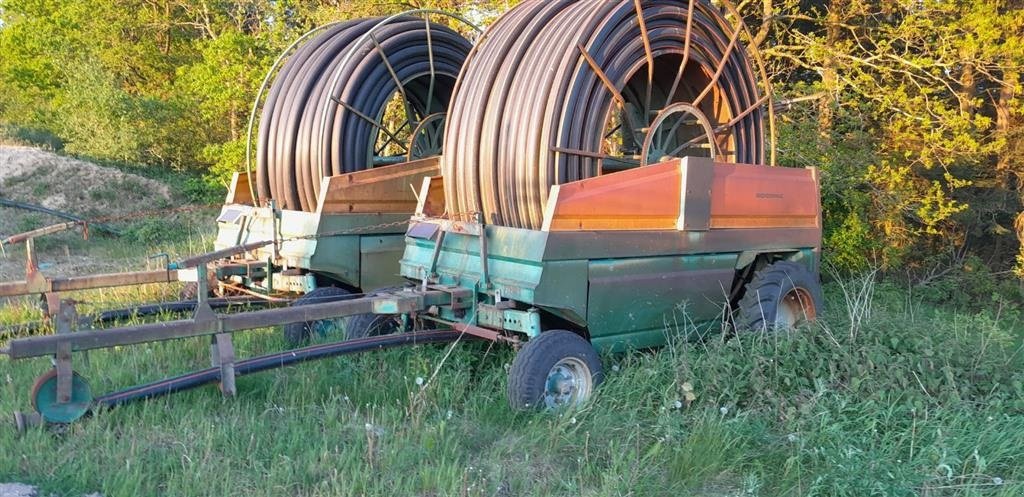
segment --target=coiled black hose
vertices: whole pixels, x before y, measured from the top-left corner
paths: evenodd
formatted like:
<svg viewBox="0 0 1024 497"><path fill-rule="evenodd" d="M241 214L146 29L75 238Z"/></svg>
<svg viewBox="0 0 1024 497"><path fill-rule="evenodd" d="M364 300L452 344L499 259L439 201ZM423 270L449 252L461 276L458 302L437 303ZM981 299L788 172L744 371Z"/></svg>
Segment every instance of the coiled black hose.
<svg viewBox="0 0 1024 497"><path fill-rule="evenodd" d="M341 355L408 345L454 342L464 337L469 341L476 338L454 330L434 330L409 333L402 333L357 339L334 343L314 345L297 349L238 361L235 365L235 376L240 376L314 360ZM220 380L220 368L212 367L115 392L98 397L93 401L93 407L113 407L144 399L152 398L194 388Z"/></svg>
<svg viewBox="0 0 1024 497"><path fill-rule="evenodd" d="M442 163L446 200L449 212L483 212L490 223L538 230L542 223L549 186L599 175L614 161L619 169L637 161L644 135L660 110L675 102L698 102L694 107L713 124L716 135L706 148L719 151L718 157L735 162L764 163L766 153L764 119L769 109L759 87L759 79L736 28L707 0L684 2L676 0L527 0L504 15L487 31L465 65L449 110ZM684 152L692 136L685 136L684 126L672 130L680 135L668 150ZM623 151L606 151L609 136L623 136ZM611 121L622 123L609 134Z"/></svg>
<svg viewBox="0 0 1024 497"><path fill-rule="evenodd" d="M258 134L256 158L256 189L260 204L274 198L282 209L315 211L322 177L374 167L379 138L392 139L380 124L388 104L396 94L403 96L410 128L428 115L446 111L458 73L471 47L470 42L449 27L414 16L403 16L383 22L383 18L359 19L336 24L301 45L285 62L273 83L263 104Z"/></svg>

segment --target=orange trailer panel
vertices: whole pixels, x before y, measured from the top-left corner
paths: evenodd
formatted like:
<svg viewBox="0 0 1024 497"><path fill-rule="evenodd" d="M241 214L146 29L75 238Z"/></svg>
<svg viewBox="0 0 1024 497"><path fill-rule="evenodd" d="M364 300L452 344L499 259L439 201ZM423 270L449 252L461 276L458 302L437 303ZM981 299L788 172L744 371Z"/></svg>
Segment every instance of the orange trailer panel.
<svg viewBox="0 0 1024 497"><path fill-rule="evenodd" d="M542 231L596 231L677 230L700 231L709 229L794 228L820 227L819 188L816 168L801 169L722 163L713 163L710 159L690 157L554 186L548 200Z"/></svg>

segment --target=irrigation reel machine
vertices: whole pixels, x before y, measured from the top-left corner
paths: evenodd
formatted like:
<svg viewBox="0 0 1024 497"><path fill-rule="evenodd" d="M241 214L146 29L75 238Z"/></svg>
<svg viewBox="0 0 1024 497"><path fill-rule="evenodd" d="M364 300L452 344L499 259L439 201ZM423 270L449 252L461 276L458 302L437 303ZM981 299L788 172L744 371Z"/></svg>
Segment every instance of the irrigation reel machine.
<svg viewBox="0 0 1024 497"><path fill-rule="evenodd" d="M455 30L433 21L449 15L421 10L390 18L342 22L307 35L281 57L268 77L256 142L254 171L236 176L220 216L216 251L169 264L179 279L195 281L195 309L189 319L78 331L73 306L61 305L55 315L58 333L10 340L1 351L12 359L54 355L54 368L37 379L30 396L39 418L47 422L68 423L96 409L216 382L225 395L235 395L234 377L313 359L401 345L478 338L512 345L518 350L509 373L508 396L512 408L556 408L584 403L603 377L599 353L665 344L665 320L683 302L693 322L728 322L738 330L771 330L814 318L821 305L818 265L822 233L817 170L769 167L774 165L774 111L762 62L738 13L725 1L720 8L704 0L527 0L498 18L472 45ZM213 367L98 397L73 367L74 352L196 336L210 339ZM327 340L268 356L236 359L232 333L284 324L287 341L298 346L313 333L325 333ZM303 295L289 305L236 312L214 311L215 290L279 300L283 292ZM17 415L23 426L33 416Z"/></svg>

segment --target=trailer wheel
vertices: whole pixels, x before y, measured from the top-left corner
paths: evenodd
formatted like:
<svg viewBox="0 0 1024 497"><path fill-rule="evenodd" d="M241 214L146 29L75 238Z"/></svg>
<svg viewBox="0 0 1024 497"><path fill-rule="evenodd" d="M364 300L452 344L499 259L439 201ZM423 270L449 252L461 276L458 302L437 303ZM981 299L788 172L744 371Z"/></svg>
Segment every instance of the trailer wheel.
<svg viewBox="0 0 1024 497"><path fill-rule="evenodd" d="M337 318L286 324L283 329L284 340L291 347L297 347L307 342L315 334L322 337L330 335L347 329L350 318ZM317 288L301 296L293 302L291 306L300 306L348 299L352 294L345 289L327 286Z"/></svg>
<svg viewBox="0 0 1024 497"><path fill-rule="evenodd" d="M778 261L757 272L750 282L746 284L745 293L739 304L738 315L736 321L737 329L741 331L768 331L792 328L804 322L814 321L822 307L823 298L819 278L802 264L789 261Z"/></svg>
<svg viewBox="0 0 1024 497"><path fill-rule="evenodd" d="M351 316L346 331L347 339L352 339L379 336L405 331L410 331L410 323L403 327L402 316L369 313ZM401 291L407 287L401 286L376 289L366 294L368 296L374 296Z"/></svg>
<svg viewBox="0 0 1024 497"><path fill-rule="evenodd" d="M527 342L514 359L509 374L507 395L511 408L518 410L536 409L553 410L580 405L587 401L596 387L604 378L600 359L592 345L586 340L573 332L562 330L550 330Z"/></svg>
<svg viewBox="0 0 1024 497"><path fill-rule="evenodd" d="M352 316L346 327L346 335L347 339L371 337L385 335L401 331L402 326L400 317L391 315L367 313L354 316Z"/></svg>
<svg viewBox="0 0 1024 497"><path fill-rule="evenodd" d="M93 398L91 389L85 378L77 372L72 370L70 402L58 402L58 377L57 369L53 368L37 377L31 391L31 400L33 408L38 412L45 421L53 423L70 423L84 416L92 406Z"/></svg>

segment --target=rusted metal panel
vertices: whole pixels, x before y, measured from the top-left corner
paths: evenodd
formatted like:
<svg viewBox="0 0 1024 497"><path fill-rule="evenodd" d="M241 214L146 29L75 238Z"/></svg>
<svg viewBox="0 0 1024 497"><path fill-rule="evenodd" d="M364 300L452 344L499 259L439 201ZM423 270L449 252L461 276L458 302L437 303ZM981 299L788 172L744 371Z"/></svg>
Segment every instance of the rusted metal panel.
<svg viewBox="0 0 1024 497"><path fill-rule="evenodd" d="M444 215L446 211L444 193L444 183L442 175L423 178L419 191L417 205L415 213L419 216L428 216L435 217Z"/></svg>
<svg viewBox="0 0 1024 497"><path fill-rule="evenodd" d="M595 230L615 230L674 229L679 218L681 190L680 160L667 162L595 177L579 181L552 186L545 212L542 231Z"/></svg>
<svg viewBox="0 0 1024 497"><path fill-rule="evenodd" d="M714 178L716 174L715 166L711 158L685 157L680 164L680 182L682 186L682 195L676 228L680 230L704 231L710 228L712 188Z"/></svg>
<svg viewBox="0 0 1024 497"><path fill-rule="evenodd" d="M245 173L234 172L232 178L224 204L256 205L252 195L252 190L249 179L249 175Z"/></svg>
<svg viewBox="0 0 1024 497"><path fill-rule="evenodd" d="M717 163L715 167L715 175L712 187L711 212L711 227L715 229L731 228L820 228L819 214L820 204L817 176L813 170L790 168L768 168L761 166Z"/></svg>
<svg viewBox="0 0 1024 497"><path fill-rule="evenodd" d="M687 157L662 163L553 186L546 208L542 231L622 231L675 229L697 231L732 228L795 228L820 226L818 180L815 170L718 163L706 158Z"/></svg>
<svg viewBox="0 0 1024 497"><path fill-rule="evenodd" d="M322 178L317 213L411 213L416 209L417 201L415 188L421 186L423 178L439 174L439 157L425 159L388 166L380 167L334 176Z"/></svg>

